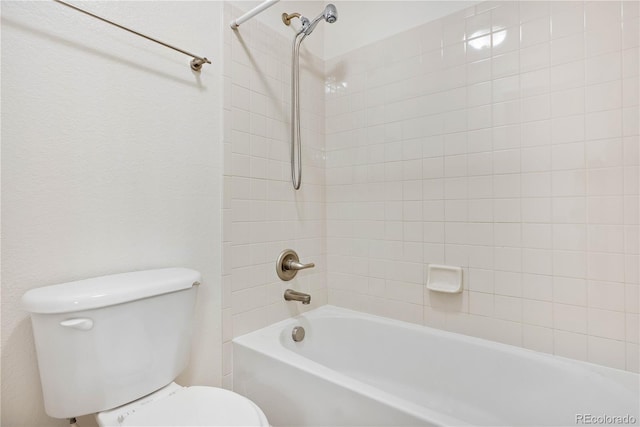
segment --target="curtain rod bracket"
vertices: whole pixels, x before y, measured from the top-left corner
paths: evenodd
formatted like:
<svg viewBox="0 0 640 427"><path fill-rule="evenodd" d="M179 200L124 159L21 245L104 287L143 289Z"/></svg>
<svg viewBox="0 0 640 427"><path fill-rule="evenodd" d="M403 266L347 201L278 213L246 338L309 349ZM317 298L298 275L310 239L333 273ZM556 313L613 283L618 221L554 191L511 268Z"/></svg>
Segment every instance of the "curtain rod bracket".
<svg viewBox="0 0 640 427"><path fill-rule="evenodd" d="M211 60L210 62L206 57L204 58L195 58L190 61L190 66L192 70L199 72L201 69L203 64L208 63L206 64L211 64Z"/></svg>

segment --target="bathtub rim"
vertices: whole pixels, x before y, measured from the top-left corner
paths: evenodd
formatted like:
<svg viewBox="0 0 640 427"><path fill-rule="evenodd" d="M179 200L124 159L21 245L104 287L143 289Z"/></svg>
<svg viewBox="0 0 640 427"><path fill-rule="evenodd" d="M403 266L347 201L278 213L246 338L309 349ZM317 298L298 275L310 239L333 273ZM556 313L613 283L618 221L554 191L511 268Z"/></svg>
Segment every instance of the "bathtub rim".
<svg viewBox="0 0 640 427"><path fill-rule="evenodd" d="M237 337L232 340L232 344L275 360L286 365L295 365L296 369L345 389L358 393L372 400L407 413L411 416L424 420L435 425L472 426L468 422L431 409L390 393L307 358L280 344L280 336L284 327L293 327L300 318L307 318L312 313L316 312L312 318L320 314L324 317L333 312L330 308L336 308L345 317L353 318L353 314L344 311L339 307L332 306L328 309L321 310L325 305L290 318L275 323L255 331ZM269 351L264 351L264 346L270 343ZM255 345L256 338L262 345ZM277 345L273 345L273 340L277 341ZM352 313L361 314L360 312L352 311ZM334 315L329 317L338 317Z"/></svg>
<svg viewBox="0 0 640 427"><path fill-rule="evenodd" d="M527 348L451 331L436 328L358 311L333 305L327 304L274 323L257 330L242 335L232 339L232 343L255 348L247 343L254 339L259 339L263 342L265 338L277 336L279 343L280 333L284 327L299 325L294 322L299 322L303 319L310 319L326 317L343 318L360 318L407 328L420 332L426 332L442 338L453 339L457 341L464 341L490 349L517 355L522 355L529 359L544 359L545 364L561 363L575 372L581 366L604 376L618 381L628 386L630 391L637 390L631 386L637 386L640 379L640 373L615 368L577 359L573 359L558 355L538 351ZM281 345L280 347L297 356L302 356ZM319 366L325 366L315 362ZM313 361L304 357L305 360Z"/></svg>
<svg viewBox="0 0 640 427"><path fill-rule="evenodd" d="M594 381L604 381L611 382L630 393L640 394L640 375L632 372L567 358L481 338L361 312L331 305L324 305L317 308L277 322L252 332L237 337L232 340L234 347L239 346L287 365L294 365L296 369L354 392L359 393L371 399L405 412L413 416L438 425L471 425L468 421L440 412L387 392L380 388L369 384L306 357L287 347L281 342L282 338L286 339L289 329L319 318L338 318L361 319L408 329L418 332L480 346L490 351L496 351L558 368L565 369L571 373L579 375L589 374L594 376Z"/></svg>

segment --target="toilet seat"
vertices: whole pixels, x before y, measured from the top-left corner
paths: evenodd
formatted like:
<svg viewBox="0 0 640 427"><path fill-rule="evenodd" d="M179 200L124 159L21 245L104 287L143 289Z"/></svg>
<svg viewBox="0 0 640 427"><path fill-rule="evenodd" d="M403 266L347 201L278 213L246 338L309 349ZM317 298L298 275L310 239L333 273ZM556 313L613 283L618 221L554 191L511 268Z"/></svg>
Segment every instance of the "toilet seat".
<svg viewBox="0 0 640 427"><path fill-rule="evenodd" d="M131 403L96 415L99 425L104 426L230 426L269 426L266 417L259 407L248 399L236 393L218 388L201 386L183 387L173 383L150 395Z"/></svg>

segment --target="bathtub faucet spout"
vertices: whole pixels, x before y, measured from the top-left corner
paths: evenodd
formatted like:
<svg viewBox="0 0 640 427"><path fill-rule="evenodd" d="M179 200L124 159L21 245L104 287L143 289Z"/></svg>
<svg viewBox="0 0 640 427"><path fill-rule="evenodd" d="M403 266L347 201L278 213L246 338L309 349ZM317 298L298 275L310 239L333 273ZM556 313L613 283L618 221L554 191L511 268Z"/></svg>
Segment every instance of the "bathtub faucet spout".
<svg viewBox="0 0 640 427"><path fill-rule="evenodd" d="M290 289L286 289L284 295L284 299L287 301L298 301L302 302L302 304L306 305L310 304L311 298L312 297L308 294L300 292Z"/></svg>

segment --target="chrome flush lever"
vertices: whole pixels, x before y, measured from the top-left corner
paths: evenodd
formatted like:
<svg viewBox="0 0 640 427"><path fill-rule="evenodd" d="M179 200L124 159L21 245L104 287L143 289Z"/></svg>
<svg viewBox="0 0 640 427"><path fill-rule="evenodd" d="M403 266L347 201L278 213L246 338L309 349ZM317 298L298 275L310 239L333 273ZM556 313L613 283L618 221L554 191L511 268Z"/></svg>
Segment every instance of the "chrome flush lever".
<svg viewBox="0 0 640 427"><path fill-rule="evenodd" d="M276 265L276 270L278 277L284 281L288 281L294 278L299 270L307 269L315 267L315 263L309 263L305 264L299 262L299 258L296 252L288 248L279 255Z"/></svg>

